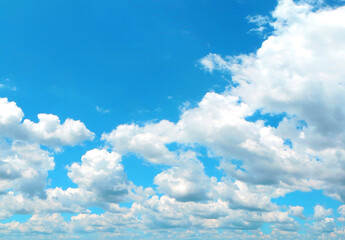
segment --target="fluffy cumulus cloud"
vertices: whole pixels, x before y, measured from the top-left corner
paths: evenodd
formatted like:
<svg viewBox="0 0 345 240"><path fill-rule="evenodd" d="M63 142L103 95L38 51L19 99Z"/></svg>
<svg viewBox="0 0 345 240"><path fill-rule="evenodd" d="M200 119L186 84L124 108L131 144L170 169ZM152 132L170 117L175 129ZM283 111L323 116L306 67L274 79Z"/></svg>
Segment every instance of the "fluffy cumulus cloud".
<svg viewBox="0 0 345 240"><path fill-rule="evenodd" d="M325 209L324 207L320 205L316 205L314 208L314 218L317 219L322 219L326 217L327 216L332 215L333 211L332 209Z"/></svg>
<svg viewBox="0 0 345 240"><path fill-rule="evenodd" d="M27 141L55 147L60 147L66 145L75 145L87 140L92 140L95 134L88 130L82 122L77 120L68 119L62 124L57 116L50 114L38 114L39 123L35 123L28 119L23 120L24 114L22 110L17 106L15 102L9 102L7 98L0 98L0 137L7 137L18 140L23 140Z"/></svg>
<svg viewBox="0 0 345 240"><path fill-rule="evenodd" d="M272 28L272 33L255 53L237 56L223 56L211 53L198 61L209 74L219 70L223 74L230 74L233 82L223 93L207 92L195 108L184 109L177 123L166 120L138 125L134 123L115 126L114 131L102 134L103 146L86 152L79 161L67 166L67 175L76 186L65 189L47 187L48 172L54 168L53 148L78 144L86 140L93 140L94 134L81 122L67 118L62 124L57 116L48 114L39 114L37 123L24 118L23 111L14 103L4 98L0 98L0 218L5 219L15 214L32 214L31 218L23 223L14 221L0 223L0 233L21 236L26 232L59 234L72 237L81 232L97 234L96 238L140 238L161 239L169 236L173 239L210 239L216 236L222 239L340 239L345 236L345 231L340 223L345 221L345 208L342 204L336 211L320 205L314 205L314 215L305 215L303 206L280 205L275 201L291 192L319 190L339 202L345 202L344 178L345 174L345 129L343 123L345 119L345 71L343 65L345 58L345 7L330 8L325 6L321 2L280 0L271 17L258 16L249 20ZM122 158L128 154L134 154L150 166L162 170L152 178L152 187L146 188L134 184L127 176ZM277 126L270 126L264 118L277 115L284 116ZM214 176L205 170L211 160L219 174ZM272 229L268 235L259 229L265 222ZM60 213L69 213L74 215L67 221ZM100 214L92 213L92 206L102 209Z"/></svg>
<svg viewBox="0 0 345 240"><path fill-rule="evenodd" d="M109 153L106 149L94 149L87 152L82 158L82 164L74 163L69 167L68 166L69 171L68 175L71 180L77 184L79 188L93 192L95 196L104 201L114 202L118 202L129 193L130 183L127 179L123 167L120 162L122 157L118 153L114 152Z"/></svg>
<svg viewBox="0 0 345 240"><path fill-rule="evenodd" d="M151 163L162 164L170 164L176 160L176 154L169 151L165 144L171 142L171 138L177 134L178 134L174 124L166 120L164 120L156 124L148 124L143 127L134 124L128 125L122 125L118 126L115 130L110 133L104 134L102 135L102 139L108 142L114 149L116 151L122 154L125 154L129 152L135 153Z"/></svg>
<svg viewBox="0 0 345 240"><path fill-rule="evenodd" d="M5 192L11 189L24 193L30 196L39 195L42 197L44 196L44 189L46 186L46 180L49 170L53 170L55 165L53 159L48 152L43 150L36 144L30 144L20 141L16 141L11 144L2 144L1 148L4 150L0 152L0 191Z"/></svg>
<svg viewBox="0 0 345 240"><path fill-rule="evenodd" d="M53 148L60 148L66 145L73 145L78 144L86 140L91 140L94 134L86 128L82 122L68 119L61 125L58 116L47 114L39 114L40 123L34 123L27 119L23 120L24 114L21 108L14 103L5 98L0 98L0 202L1 206L0 217L2 219L10 217L14 214L29 214L38 211L38 206L42 209L46 208L49 190L46 189L49 184L47 180L49 171L53 170L55 166Z"/></svg>
<svg viewBox="0 0 345 240"><path fill-rule="evenodd" d="M191 152L188 152L180 155L179 164L169 169L162 172L155 177L154 182L158 187L159 191L168 195L180 201L199 201L208 199L208 192L211 187L213 181L206 175L204 171L204 167L201 162L196 159L195 153Z"/></svg>
<svg viewBox="0 0 345 240"><path fill-rule="evenodd" d="M295 181L302 182L307 186L323 189L330 195L338 199L344 199L344 189L342 183L343 156L344 136L343 120L344 110L344 72L341 63L344 59L344 41L342 41L345 28L343 19L345 7L312 10L312 5L302 4L297 4L292 1L280 1L277 8L273 14L277 21L270 23L274 28L274 34L264 41L261 48L254 54L222 58L215 54L210 54L200 61L209 70L217 70L232 73L232 79L238 86L228 90L227 94L240 97L242 101L246 103L250 109L259 109L264 113L284 113L289 116L276 128L269 132L262 129L261 133L269 134L264 139L275 139L275 144L284 139L289 139L293 144L293 148L286 151L285 156L281 155L281 146L276 145L276 150L280 151L279 161L286 159L286 163L280 162L284 169L275 169L284 174L289 171L288 181L296 185ZM242 146L257 155L272 151L255 140L247 139ZM299 172L304 166L309 166L307 171ZM257 172L258 168L254 169L249 172ZM324 172L327 167L330 171ZM282 177L278 175L281 182ZM250 164L249 169L254 165Z"/></svg>

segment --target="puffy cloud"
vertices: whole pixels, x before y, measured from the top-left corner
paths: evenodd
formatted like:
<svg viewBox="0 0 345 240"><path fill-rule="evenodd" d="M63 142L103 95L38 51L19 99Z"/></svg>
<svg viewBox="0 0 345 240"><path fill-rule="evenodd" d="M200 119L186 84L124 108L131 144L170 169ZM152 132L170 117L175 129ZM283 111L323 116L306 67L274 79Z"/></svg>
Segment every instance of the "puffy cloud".
<svg viewBox="0 0 345 240"><path fill-rule="evenodd" d="M334 231L336 226L335 222L333 218L326 218L320 221L314 222L313 226L312 227L313 233L316 235L318 235L322 233L329 233Z"/></svg>
<svg viewBox="0 0 345 240"><path fill-rule="evenodd" d="M316 205L314 208L314 219L321 219L325 218L325 217L333 214L333 210L331 209L326 209L322 206L320 205Z"/></svg>
<svg viewBox="0 0 345 240"><path fill-rule="evenodd" d="M82 213L75 216L71 217L71 225L72 231L77 232L100 232L98 231L111 232L109 231L115 232L121 230L121 232L124 232L123 228L136 227L138 224L137 218L133 215L133 211L124 209L119 212L115 213L109 212L102 214L98 215L96 214Z"/></svg>
<svg viewBox="0 0 345 240"><path fill-rule="evenodd" d="M42 202L47 196L46 192L48 172L54 169L55 164L53 155L47 149L43 150L40 145L46 145L56 147L60 147L64 145L74 145L82 141L93 138L93 133L86 129L85 125L79 121L68 119L62 124L57 116L49 114L38 114L40 122L34 123L27 119L23 121L24 113L14 102L10 102L5 98L0 98L0 194L1 203L8 203L13 201L12 207L5 207L1 214L4 216L10 216L15 213L28 212L32 213L38 205L33 203L33 201Z"/></svg>
<svg viewBox="0 0 345 240"><path fill-rule="evenodd" d="M289 211L290 215L301 218L302 219L306 219L303 213L304 207L298 206L289 206Z"/></svg>
<svg viewBox="0 0 345 240"><path fill-rule="evenodd" d="M104 149L94 149L87 152L82 158L81 163L74 163L66 168L69 170L68 175L79 187L63 189L59 187L45 189L46 185L47 169L42 170L40 181L32 182L37 180L29 175L29 179L21 176L11 182L13 184L8 186L7 182L4 183L5 189L0 195L0 218L4 219L10 217L14 214L35 214L58 213L89 213L88 208L96 206L113 213L123 211L117 203L125 201L135 201L139 202L147 199L155 193L152 188L146 188L135 186L132 182L128 181L121 162L121 156L115 152L109 152ZM7 191L5 190L14 188L15 191ZM21 164L23 168L27 168L27 165ZM28 190L23 187L32 186ZM26 169L31 172L35 170L30 169ZM19 173L25 171L20 169Z"/></svg>
<svg viewBox="0 0 345 240"><path fill-rule="evenodd" d="M0 98L0 104L1 108L0 115L0 122L1 126L9 125L12 124L16 123L16 124L20 123L20 122L24 115L21 109L18 107L17 106L15 102L9 102L7 98Z"/></svg>
<svg viewBox="0 0 345 240"><path fill-rule="evenodd" d="M0 129L1 137L12 136L19 136L20 134L18 128L21 122L24 115L23 111L17 106L15 102L9 102L7 98L0 98Z"/></svg>
<svg viewBox="0 0 345 240"><path fill-rule="evenodd" d="M228 63L222 58L219 55L210 53L206 57L202 58L199 62L203 68L211 73L215 70L229 70L228 67Z"/></svg>
<svg viewBox="0 0 345 240"><path fill-rule="evenodd" d="M344 127L341 123L344 119L344 94L344 71L341 63L344 59L344 51L345 47L343 39L345 25L343 19L345 7L342 7L313 12L310 5L304 4L297 4L290 0L279 1L278 8L272 13L276 20L273 24L276 33L263 42L262 46L255 54L223 59L211 54L204 59L210 61L221 70L230 70L233 80L240 85L230 90L230 94L241 97L246 104L255 109L261 109L265 112L286 112L307 122L311 133L330 140L323 142L323 147L341 144L344 139ZM328 139L331 134L333 139Z"/></svg>
<svg viewBox="0 0 345 240"><path fill-rule="evenodd" d="M57 116L50 114L38 114L39 123L35 123L27 119L22 122L24 115L23 111L17 106L15 102L9 102L7 98L0 98L0 137L8 137L12 139L29 141L35 143L56 147L59 147L65 145L75 145L87 140L91 140L94 138L94 134L88 130L82 122L70 119L66 119L64 123L62 124Z"/></svg>
<svg viewBox="0 0 345 240"><path fill-rule="evenodd" d="M284 183L301 189L305 186L324 190L327 195L340 200L344 200L343 173L343 147L345 140L343 121L344 117L344 69L341 63L345 60L343 35L345 31L344 19L345 7L331 8L313 11L313 6L308 4L304 1L297 4L291 0L281 0L273 14L275 21L271 23L274 29L274 34L264 41L260 49L254 54L222 58L218 55L210 54L200 61L208 69L226 71L232 74L232 79L237 85L229 89L224 95L238 96L251 111L260 109L264 113L285 113L290 117L283 120L276 129L263 128L257 132L262 135L259 139L247 137L241 146L255 154L252 158L257 160L249 162L246 156L238 156L244 162L241 167L246 171L232 170L229 161L222 165L236 178L255 183L264 183L273 184L283 180ZM288 139L292 142L293 148L282 152L284 139ZM270 178L266 179L259 173L264 173ZM233 150L230 154L236 158ZM253 128L247 130L253 133ZM259 164L263 164L261 169Z"/></svg>
<svg viewBox="0 0 345 240"><path fill-rule="evenodd" d="M233 209L243 209L251 211L271 211L277 208L276 204L271 203L271 197L280 195L278 190L272 187L265 186L261 185L255 185L247 184L236 179L234 182L224 179L223 178L224 182L218 182L214 192L215 196L229 202L229 207Z"/></svg>
<svg viewBox="0 0 345 240"><path fill-rule="evenodd" d="M165 164L170 164L176 160L176 154L169 151L165 144L170 141L170 138L177 134L174 124L168 121L164 120L156 124L148 124L143 127L139 127L138 125L122 125L118 126L115 130L108 134L103 134L101 139L105 140L113 146L114 150L122 154L125 154L129 152L133 152L141 156L150 162L154 163Z"/></svg>
<svg viewBox="0 0 345 240"><path fill-rule="evenodd" d="M141 203L134 203L132 208L136 214L140 214L144 224L153 228L165 228L188 227L205 228L242 229L248 230L251 229L258 229L263 222L276 223L276 224L287 225L296 224L294 220L290 217L289 217L287 212L274 211L268 212L254 212L238 209L234 210L229 208L229 204L225 201L220 200L204 202L181 202L167 196L157 197L159 196L153 196L153 197Z"/></svg>
<svg viewBox="0 0 345 240"><path fill-rule="evenodd" d="M16 141L10 144L6 143L0 144L1 151L0 152L0 191L5 191L10 189L14 189L29 195L29 196L40 195L42 198L44 195L44 189L46 185L46 179L48 175L48 171L53 169L55 165L53 157L50 156L49 152L43 150L36 144L30 144L20 141Z"/></svg>
<svg viewBox="0 0 345 240"><path fill-rule="evenodd" d="M36 214L31 217L28 221L22 224L18 222L12 221L13 222L3 224L2 222L0 225L0 232L9 236L10 236L14 233L20 235L21 233L25 233L29 232L37 234L48 234L59 232L68 232L68 224L64 220L64 218L59 214L55 213L53 214ZM13 236L16 238L16 235Z"/></svg>
<svg viewBox="0 0 345 240"><path fill-rule="evenodd" d="M55 146L72 145L72 146L82 142L86 140L91 140L94 138L94 134L88 130L82 122L70 119L66 119L64 123L62 124L57 116L50 114L38 114L39 123L35 123L27 119L23 120L23 126L29 139L33 141L38 142L45 145Z"/></svg>
<svg viewBox="0 0 345 240"><path fill-rule="evenodd" d="M121 155L115 152L109 152L104 149L95 149L88 151L84 156L83 154L81 164L77 163L73 163L68 169L69 170L68 175L73 182L77 183L79 188L88 190L95 193L95 195L104 201L115 202L121 201L128 193L131 185L127 178L121 163Z"/></svg>
<svg viewBox="0 0 345 240"><path fill-rule="evenodd" d="M209 198L208 193L211 187L212 181L204 172L204 167L201 162L196 159L195 153L188 152L183 154L180 157L178 165L166 170L159 174L154 178L154 183L158 185L158 190L180 201L199 201L204 200Z"/></svg>

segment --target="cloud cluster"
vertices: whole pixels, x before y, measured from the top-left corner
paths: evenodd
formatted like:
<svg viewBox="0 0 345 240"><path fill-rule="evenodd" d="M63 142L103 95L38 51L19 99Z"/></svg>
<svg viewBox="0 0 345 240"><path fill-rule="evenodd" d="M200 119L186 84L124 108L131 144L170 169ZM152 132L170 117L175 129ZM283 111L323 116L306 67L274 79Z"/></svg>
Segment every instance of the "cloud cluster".
<svg viewBox="0 0 345 240"><path fill-rule="evenodd" d="M2 209L0 214L1 218L9 217L13 214L25 214L34 212L36 204L32 204L30 199L36 199L39 203L43 199L47 198L47 183L48 171L53 170L55 166L53 154L44 146L59 148L68 145L73 145L78 144L86 140L93 140L94 134L88 130L82 122L68 119L62 124L57 116L49 114L39 114L38 117L40 121L35 123L27 119L23 120L24 114L22 110L14 103L5 98L0 98L0 194Z"/></svg>
<svg viewBox="0 0 345 240"><path fill-rule="evenodd" d="M0 204L0 217L5 218L18 213L34 214L26 223L13 222L0 224L0 233L15 234L28 232L51 233L101 232L106 234L137 234L136 230L141 231L139 236L152 230L192 229L178 236L209 239L209 234L220 229L229 235L216 232L221 239L264 239L269 237L277 239L315 239L319 236L324 239L336 239L344 235L345 230L337 223L345 221L344 204L337 209L338 219L334 215L334 211L319 205L314 206L314 216L305 216L303 206L280 206L272 200L297 190L308 191L316 189L341 202L345 202L345 188L343 184L345 173L345 128L343 123L345 119L345 72L342 64L345 60L345 7L331 8L305 2L296 3L291 0L280 0L270 22L274 32L263 43L256 53L231 57L210 54L199 61L208 72L218 71L231 75L234 84L223 93L207 92L195 108L184 109L177 123L166 120L151 122L142 125L130 124L119 125L112 131L101 136L105 146L88 151L81 157L81 161L67 166L68 176L77 186L73 188L46 188L47 171L54 169L54 160L51 152L42 149L40 145L55 147L78 144L86 140L92 140L94 136L80 121L68 119L62 124L57 116L46 114L38 114L39 123L25 119L22 110L14 103L4 98L0 98ZM154 189L135 185L127 177L122 161L122 155L134 154L149 164L162 166L163 170L153 178ZM210 176L205 169L206 161L215 161L221 176ZM264 118L282 113L284 117L276 127L268 125ZM267 222L272 230L269 236L261 232L260 227ZM67 222L61 215L62 211L75 214ZM92 207L101 208L105 213L95 214L90 211ZM309 227L302 235L297 231L304 227ZM167 235L176 237L176 231ZM251 234L237 230L250 230ZM259 18L266 23L269 18ZM208 149L205 154L200 148ZM309 223L302 226L300 221ZM126 208L120 203L128 203Z"/></svg>

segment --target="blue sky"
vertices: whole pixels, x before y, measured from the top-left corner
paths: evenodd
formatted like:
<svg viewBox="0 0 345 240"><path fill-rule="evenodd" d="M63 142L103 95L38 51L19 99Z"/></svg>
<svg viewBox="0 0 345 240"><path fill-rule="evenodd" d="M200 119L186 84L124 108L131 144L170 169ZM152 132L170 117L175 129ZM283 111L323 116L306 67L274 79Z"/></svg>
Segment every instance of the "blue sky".
<svg viewBox="0 0 345 240"><path fill-rule="evenodd" d="M106 239L342 239L345 234L345 196L344 181L345 151L344 104L345 73L341 64L344 60L345 12L342 1L243 0L197 1L4 1L0 2L0 209L0 239L54 239L59 238Z"/></svg>

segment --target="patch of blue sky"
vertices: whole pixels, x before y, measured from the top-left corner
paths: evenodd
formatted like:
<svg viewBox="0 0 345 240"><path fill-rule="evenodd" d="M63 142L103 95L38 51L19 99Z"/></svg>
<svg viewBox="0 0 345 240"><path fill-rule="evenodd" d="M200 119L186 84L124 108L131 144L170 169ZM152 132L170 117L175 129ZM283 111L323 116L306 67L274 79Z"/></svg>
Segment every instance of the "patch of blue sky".
<svg viewBox="0 0 345 240"><path fill-rule="evenodd" d="M71 217L76 216L79 214L77 213L69 213L63 212L65 213L60 213L62 217L63 217L66 222L69 222L71 219Z"/></svg>
<svg viewBox="0 0 345 240"><path fill-rule="evenodd" d="M296 192L289 193L282 197L276 198L277 199L272 199L272 202L278 204L276 205L284 206L282 205L289 206L300 206L304 207L304 211L303 212L306 217L312 217L314 213L314 206L316 205L320 205L326 208L331 208L335 211L342 203L334 199L324 195L322 191L320 190L313 190L309 192L294 191Z"/></svg>
<svg viewBox="0 0 345 240"><path fill-rule="evenodd" d="M252 115L245 118L247 121L254 122L260 120L264 121L265 126L269 126L274 127L276 128L283 119L288 116L286 113L262 113L262 110L258 109L260 110L255 111Z"/></svg>
<svg viewBox="0 0 345 240"><path fill-rule="evenodd" d="M300 130L303 130L304 128L308 128L308 125L306 121L302 120L298 120L297 123L297 124L296 128Z"/></svg>
<svg viewBox="0 0 345 240"><path fill-rule="evenodd" d="M3 67L0 71L0 76L10 75L21 86L13 99L27 111L26 116L33 117L40 112L50 112L58 115L63 119L69 117L85 121L88 127L97 133L110 130L120 123L126 123L132 120L148 120L155 116L176 121L178 114L178 106L187 99L200 99L206 90L217 84L218 78L205 74L195 65L196 61L210 52L222 52L229 55L248 53L261 45L256 36L249 36L243 29L249 28L245 18L247 14L255 14L266 13L274 7L276 1L270 0L258 5L252 0L247 3L241 2L230 2L223 0L216 3L211 1L187 1L161 2L152 0L148 2L132 1L130 5L124 1L101 1L97 3L90 1L51 1L47 2L35 1L28 3L15 4L8 1L1 2L1 22L6 22L2 29L9 33L3 36L2 46L3 51L0 60ZM112 111L102 117L102 125L99 124L99 115L95 108L95 104ZM141 114L136 111L142 109L150 110L150 114ZM156 115L153 110L160 107L164 110ZM173 96L169 104L164 102L167 96ZM242 44L244 38L247 44ZM20 62L14 60L20 58Z"/></svg>
<svg viewBox="0 0 345 240"><path fill-rule="evenodd" d="M215 177L220 181L221 179L224 175L222 171L222 170L219 169L220 160L222 160L218 157L216 157L212 156L212 155L206 147L199 145L194 145L193 148L193 150L197 152L197 157L203 164L205 168L204 169L205 172L207 176L211 177Z"/></svg>
<svg viewBox="0 0 345 240"><path fill-rule="evenodd" d="M132 201L126 201L128 202L123 202L119 203L119 206L125 208L131 208L131 207L133 203Z"/></svg>
<svg viewBox="0 0 345 240"><path fill-rule="evenodd" d="M284 139L284 145L285 145L292 149L293 148L293 144L291 140L292 139Z"/></svg>
<svg viewBox="0 0 345 240"><path fill-rule="evenodd" d="M241 160L236 159L232 159L230 160L232 164L236 167L236 170L241 170L242 172L246 172L246 168L245 170L242 166L243 166L243 161Z"/></svg>
<svg viewBox="0 0 345 240"><path fill-rule="evenodd" d="M104 209L100 207L88 207L88 210L90 210L92 214L96 214L99 215L105 213Z"/></svg>
<svg viewBox="0 0 345 240"><path fill-rule="evenodd" d="M10 217L5 219L1 219L0 222L1 223L9 223L13 221L20 222L18 223L23 223L30 219L32 216L32 214L14 214L14 215Z"/></svg>
<svg viewBox="0 0 345 240"><path fill-rule="evenodd" d="M264 234L270 234L272 231L271 225L273 224L269 223L263 223L260 229Z"/></svg>
<svg viewBox="0 0 345 240"><path fill-rule="evenodd" d="M122 161L128 179L134 183L135 185L145 187L143 188L151 187L155 187L153 180L155 176L168 167L162 165L152 164L148 162L134 154L128 154L123 156Z"/></svg>

